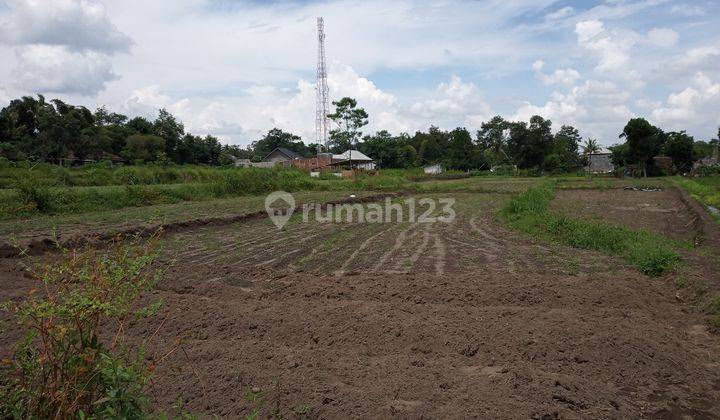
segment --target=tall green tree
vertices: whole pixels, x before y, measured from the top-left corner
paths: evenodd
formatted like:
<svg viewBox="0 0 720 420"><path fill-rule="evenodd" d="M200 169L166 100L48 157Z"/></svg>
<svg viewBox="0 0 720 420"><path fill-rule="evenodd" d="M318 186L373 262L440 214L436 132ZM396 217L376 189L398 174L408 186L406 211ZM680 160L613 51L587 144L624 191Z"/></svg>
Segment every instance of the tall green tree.
<svg viewBox="0 0 720 420"><path fill-rule="evenodd" d="M253 160L257 161L261 160L276 148L280 147L288 149L304 156L311 156L312 154L307 146L302 141L300 137L292 133L286 132L278 128L273 128L259 140L252 143L251 148L253 151Z"/></svg>
<svg viewBox="0 0 720 420"><path fill-rule="evenodd" d="M480 129L477 133L477 142L485 157L491 166L495 166L509 163L510 158L508 150L509 122L500 116L495 116L489 121L482 124Z"/></svg>
<svg viewBox="0 0 720 420"><path fill-rule="evenodd" d="M165 141L162 137L151 135L136 134L127 138L126 145L122 153L125 158L134 162L148 162L155 161L159 156L164 156L166 148Z"/></svg>
<svg viewBox="0 0 720 420"><path fill-rule="evenodd" d="M647 177L647 167L652 164L651 159L659 153L664 143L664 136L661 130L651 124L643 118L633 118L627 123L619 137L625 138L628 146L628 152L632 162L640 165L644 177Z"/></svg>
<svg viewBox="0 0 720 420"><path fill-rule="evenodd" d="M472 137L466 128L457 128L450 132L450 140L445 161L445 165L451 169L465 170L476 169L486 166L484 159L480 151L473 142Z"/></svg>
<svg viewBox="0 0 720 420"><path fill-rule="evenodd" d="M159 114L153 125L153 134L162 138L165 140L165 152L167 156L174 160L178 160L178 146L185 132L184 125L169 112L163 108L159 110Z"/></svg>
<svg viewBox="0 0 720 420"><path fill-rule="evenodd" d="M552 153L545 158L545 169L552 172L568 172L573 168L578 166L580 162L578 151L582 138L576 128L568 125L563 125L553 138Z"/></svg>
<svg viewBox="0 0 720 420"><path fill-rule="evenodd" d="M405 162L399 162L399 155L397 150L400 145L399 139L391 135L388 131L382 130L371 136L366 136L363 141L359 146L360 151L373 158L378 168L396 168L406 166Z"/></svg>
<svg viewBox="0 0 720 420"><path fill-rule="evenodd" d="M517 164L519 168L541 168L553 145L552 122L536 115L532 117L527 125L523 122L515 122L510 124L510 135L508 143L509 148L512 157Z"/></svg>
<svg viewBox="0 0 720 420"><path fill-rule="evenodd" d="M679 132L671 132L667 134L667 139L662 148L662 154L672 158L674 167L677 172L684 173L688 172L692 169L694 157L694 140L692 136L687 135L685 131L681 131Z"/></svg>
<svg viewBox="0 0 720 420"><path fill-rule="evenodd" d="M361 128L368 124L368 113L362 108L358 108L356 99L345 97L340 100L332 102L335 107L335 112L326 116L331 119L338 127L330 132L330 142L334 153L340 153L346 150L354 148L362 136Z"/></svg>

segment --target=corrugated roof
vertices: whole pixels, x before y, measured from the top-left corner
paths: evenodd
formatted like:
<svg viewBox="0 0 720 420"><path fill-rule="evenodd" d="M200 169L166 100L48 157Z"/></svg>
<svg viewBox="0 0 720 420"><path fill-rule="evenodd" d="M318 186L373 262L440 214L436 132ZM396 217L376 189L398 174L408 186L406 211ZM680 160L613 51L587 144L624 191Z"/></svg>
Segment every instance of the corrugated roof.
<svg viewBox="0 0 720 420"><path fill-rule="evenodd" d="M333 154L333 160L338 160L343 161L341 160L363 161L372 161L374 160L361 152L356 150L349 150L339 154Z"/></svg>
<svg viewBox="0 0 720 420"><path fill-rule="evenodd" d="M298 159L302 157L301 155L289 149L281 147L279 147L274 149L263 158L264 161L269 156L276 151L279 151L290 159Z"/></svg>

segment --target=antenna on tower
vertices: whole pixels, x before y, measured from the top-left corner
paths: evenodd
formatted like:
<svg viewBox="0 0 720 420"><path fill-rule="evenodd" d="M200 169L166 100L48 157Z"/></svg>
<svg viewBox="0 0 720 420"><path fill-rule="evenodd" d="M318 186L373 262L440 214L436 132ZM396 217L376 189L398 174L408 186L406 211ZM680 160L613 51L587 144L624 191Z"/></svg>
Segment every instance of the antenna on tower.
<svg viewBox="0 0 720 420"><path fill-rule="evenodd" d="M328 146L329 122L327 116L329 113L329 90L327 82L327 74L325 52L325 44L324 21L322 17L317 17L318 44L318 56L316 82L316 140L327 152Z"/></svg>

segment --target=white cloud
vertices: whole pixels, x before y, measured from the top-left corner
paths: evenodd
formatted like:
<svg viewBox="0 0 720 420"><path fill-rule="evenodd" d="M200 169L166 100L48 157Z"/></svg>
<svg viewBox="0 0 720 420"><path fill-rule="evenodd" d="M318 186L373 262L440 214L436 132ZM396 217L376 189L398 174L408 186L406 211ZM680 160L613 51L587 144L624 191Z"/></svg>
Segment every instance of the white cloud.
<svg viewBox="0 0 720 420"><path fill-rule="evenodd" d="M629 63L629 51L637 43L637 35L634 31L611 30L606 30L602 21L594 20L577 22L575 30L580 47L590 52L598 57L598 63L595 69L600 72L606 72L618 70L623 68Z"/></svg>
<svg viewBox="0 0 720 420"><path fill-rule="evenodd" d="M532 115L539 115L552 120L556 128L564 124L569 124L581 129L582 135L597 137L604 145L609 145L615 142L619 128L635 115L626 104L631 96L628 91L609 81L587 80L581 85L571 87L565 93L556 91L552 93L550 99L544 105L535 105L525 100L509 118L516 120L527 121Z"/></svg>
<svg viewBox="0 0 720 420"><path fill-rule="evenodd" d="M671 29L667 28L652 28L647 34L647 42L654 46L666 48L676 45L678 40L679 36L677 32Z"/></svg>
<svg viewBox="0 0 720 420"><path fill-rule="evenodd" d="M102 90L107 82L114 80L118 77L113 71L109 60L103 55L92 52L82 53L71 51L61 46L32 45L18 48L16 52L17 58L17 64L13 72L16 86L27 91L38 93L50 92L63 93L78 93L88 95L94 94Z"/></svg>
<svg viewBox="0 0 720 420"><path fill-rule="evenodd" d="M133 40L116 29L110 20L103 5L85 0L9 0L5 3L8 8L0 17L0 42L11 46L15 57L12 73L15 87L26 92L41 93L63 93L93 96L104 89L107 83L119 79L114 70L109 56L117 52L127 52Z"/></svg>
<svg viewBox="0 0 720 420"><path fill-rule="evenodd" d="M553 21L563 19L572 16L575 12L573 8L569 6L566 6L554 12L549 13L545 15L545 20Z"/></svg>
<svg viewBox="0 0 720 420"><path fill-rule="evenodd" d="M92 50L106 53L125 52L129 50L132 40L116 28L110 20L103 5L85 0L8 0L6 3L10 10L0 22L0 38L3 42L18 45L39 44L65 46L74 50Z"/></svg>
<svg viewBox="0 0 720 420"><path fill-rule="evenodd" d="M462 124L468 125L470 129L479 127L480 123L492 117L493 113L490 106L486 103L476 85L472 83L464 83L459 76L453 75L449 82L442 82L438 87L433 98L413 103L409 108L409 113L416 121L416 129L423 129L432 124L447 129L454 128Z"/></svg>
<svg viewBox="0 0 720 420"><path fill-rule="evenodd" d="M570 86L574 84L581 77L577 70L571 68L561 69L557 69L551 74L546 74L541 71L545 65L544 61L540 60L533 63L532 67L535 72L537 77L543 84L548 85L562 84Z"/></svg>
<svg viewBox="0 0 720 420"><path fill-rule="evenodd" d="M537 72L541 71L544 67L545 66L545 62L541 60L536 60L532 65L532 69Z"/></svg>
<svg viewBox="0 0 720 420"><path fill-rule="evenodd" d="M703 130L707 136L712 134L720 123L720 115L717 110L720 109L720 82L715 82L702 73L697 73L691 85L679 92L669 94L665 104L652 111L652 119L668 129L680 130L685 129Z"/></svg>
<svg viewBox="0 0 720 420"><path fill-rule="evenodd" d="M93 107L103 104L129 114L155 115L159 106L169 108L195 134L213 133L230 142L247 143L274 126L300 134L307 141L313 141L315 110L314 72L316 56L315 16L325 16L328 60L337 62L330 70L331 97L353 96L369 111L371 123L364 132L387 129L395 133L427 128L432 123L448 129L465 124L473 128L496 113L505 115L543 113L557 124L573 123L584 133L614 142L625 117L664 108L668 118L704 103L702 87L692 78L699 71L711 80L720 81L720 40L712 31L719 15L711 2L703 3L704 17L673 11L667 0L606 0L589 9L551 0L486 1L452 0L433 2L418 0L383 1L265 2L199 0L0 0L0 32L9 36L0 37L0 80L6 80L5 95L11 97L41 92ZM706 131L711 118L688 119L688 130ZM658 105L646 96L669 98Z"/></svg>

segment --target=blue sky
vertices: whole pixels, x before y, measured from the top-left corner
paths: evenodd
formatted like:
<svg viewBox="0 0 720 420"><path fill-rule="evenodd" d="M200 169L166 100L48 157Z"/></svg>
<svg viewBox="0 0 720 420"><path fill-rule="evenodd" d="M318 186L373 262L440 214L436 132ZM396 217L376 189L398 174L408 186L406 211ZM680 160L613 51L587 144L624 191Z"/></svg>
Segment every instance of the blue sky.
<svg viewBox="0 0 720 420"><path fill-rule="evenodd" d="M569 123L606 145L613 144L627 119L642 115L666 130L686 130L699 139L715 137L720 120L720 1L648 0L563 1L546 0L328 1L139 0L0 0L0 105L19 95L39 93L92 107L103 105L127 114L153 117L161 106L179 116L192 133L213 134L230 143L247 144L274 126L300 134L307 141L314 141L314 82L316 54L315 17L325 17L331 97L353 96L371 113L369 131L413 132L434 125L449 129L462 125L474 130L494 115L522 121L536 113L552 120L554 129Z"/></svg>

